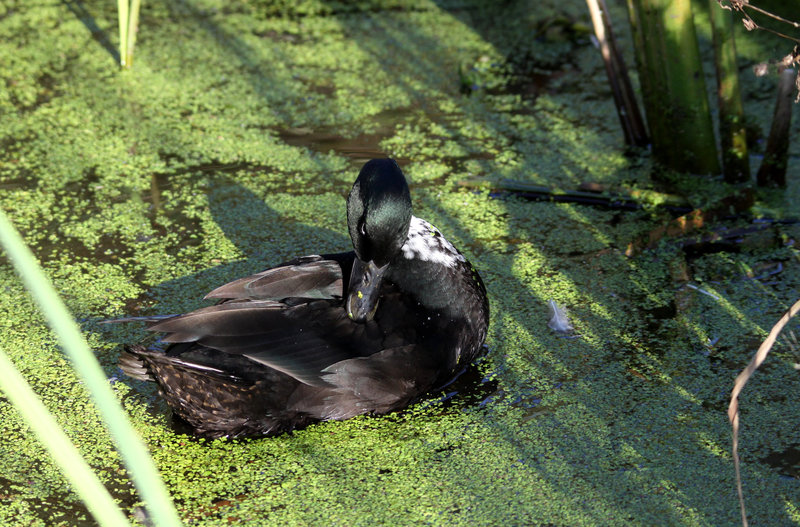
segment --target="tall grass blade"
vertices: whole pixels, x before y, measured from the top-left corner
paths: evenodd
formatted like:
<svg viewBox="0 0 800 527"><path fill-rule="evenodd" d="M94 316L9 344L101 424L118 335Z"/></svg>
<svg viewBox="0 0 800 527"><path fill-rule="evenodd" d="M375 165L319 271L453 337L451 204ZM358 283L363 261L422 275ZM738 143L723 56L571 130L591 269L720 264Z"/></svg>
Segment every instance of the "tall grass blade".
<svg viewBox="0 0 800 527"><path fill-rule="evenodd" d="M103 526L128 526L129 522L119 507L56 421L36 395L5 353L0 349L0 389L17 408L23 418L52 456L98 523Z"/></svg>
<svg viewBox="0 0 800 527"><path fill-rule="evenodd" d="M116 442L119 451L146 506L155 525L164 526L180 526L180 521L169 495L147 450L128 420L109 385L104 373L70 314L36 260L4 212L0 210L0 244L22 278L24 283L44 314L49 324L58 337L65 352L71 360L73 367L83 380L90 392L93 400Z"/></svg>

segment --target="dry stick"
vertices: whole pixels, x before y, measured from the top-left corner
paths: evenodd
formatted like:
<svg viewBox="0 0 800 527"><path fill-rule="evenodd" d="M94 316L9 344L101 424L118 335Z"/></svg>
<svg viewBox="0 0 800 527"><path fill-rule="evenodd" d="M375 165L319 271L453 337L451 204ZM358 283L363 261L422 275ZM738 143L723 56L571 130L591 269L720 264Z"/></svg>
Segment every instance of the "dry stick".
<svg viewBox="0 0 800 527"><path fill-rule="evenodd" d="M735 381L731 396L731 400L728 411L728 416L732 426L732 450L742 522L744 527L748 525L743 495L738 452L739 412L738 403L738 397L744 386L755 371L763 362L783 328L793 316L800 312L800 300L798 300L780 319L774 326L748 365L739 375Z"/></svg>
<svg viewBox="0 0 800 527"><path fill-rule="evenodd" d="M792 110L791 96L795 81L795 70L787 69L781 73L779 80L777 99L771 127L763 160L757 175L757 185L762 186L772 186L786 188L786 175L787 157Z"/></svg>
<svg viewBox="0 0 800 527"><path fill-rule="evenodd" d="M722 9L731 11L735 10L741 13L743 17L742 21L745 27L748 31L759 30L764 30L796 43L793 52L782 59L779 64L784 67L788 67L796 62L800 65L800 39L798 39L763 26L759 26L744 9L748 8L779 21L790 25L796 28L800 28L800 23L791 21L771 13L756 6L750 5L748 0L729 0L731 5L724 5L725 0L716 0ZM798 73L795 82L798 93L794 103L800 102L800 73Z"/></svg>
<svg viewBox="0 0 800 527"><path fill-rule="evenodd" d="M622 94L624 98L625 110L630 120L634 136L634 145L643 147L648 145L650 141L647 129L630 81L630 77L622 55L617 46L610 19L609 11L607 6L605 0L599 0L603 16L602 18L605 25L605 29L608 36L608 43L611 51L612 63L616 77L621 80Z"/></svg>
<svg viewBox="0 0 800 527"><path fill-rule="evenodd" d="M800 28L800 23L791 21L783 18L777 15L773 14L754 5L747 3L742 2L741 5L742 6L760 13L779 21L789 24L796 28Z"/></svg>
<svg viewBox="0 0 800 527"><path fill-rule="evenodd" d="M647 133L633 91L624 61L616 46L616 42L611 25L605 0L586 0L591 15L596 37L598 41L607 74L627 144L638 146L645 146L648 141Z"/></svg>

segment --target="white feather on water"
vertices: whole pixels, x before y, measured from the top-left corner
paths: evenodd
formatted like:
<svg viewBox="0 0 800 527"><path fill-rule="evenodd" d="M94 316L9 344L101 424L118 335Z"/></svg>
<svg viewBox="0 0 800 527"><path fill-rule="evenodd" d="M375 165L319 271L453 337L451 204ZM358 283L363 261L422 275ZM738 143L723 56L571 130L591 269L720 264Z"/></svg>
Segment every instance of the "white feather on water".
<svg viewBox="0 0 800 527"><path fill-rule="evenodd" d="M567 333L573 331L573 327L568 318L567 313L565 308L558 305L553 299L548 301L548 305L550 314L550 319L547 324L552 330L562 333Z"/></svg>

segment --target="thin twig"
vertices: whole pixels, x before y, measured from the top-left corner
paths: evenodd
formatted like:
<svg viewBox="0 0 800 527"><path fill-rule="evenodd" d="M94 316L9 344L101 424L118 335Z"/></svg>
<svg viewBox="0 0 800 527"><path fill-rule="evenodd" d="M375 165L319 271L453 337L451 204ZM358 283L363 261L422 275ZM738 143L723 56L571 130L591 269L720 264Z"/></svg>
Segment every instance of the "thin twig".
<svg viewBox="0 0 800 527"><path fill-rule="evenodd" d="M791 25L796 28L800 28L800 23L790 21L779 16L769 12L745 1L741 0L731 0L732 4L735 4L736 9L748 8L774 19L785 23Z"/></svg>
<svg viewBox="0 0 800 527"><path fill-rule="evenodd" d="M758 25L753 22L753 29L758 29L763 30L785 39L792 41L796 43L800 43L800 39L797 39L772 29ZM748 17L748 18L752 23L752 19Z"/></svg>
<svg viewBox="0 0 800 527"><path fill-rule="evenodd" d="M763 362L781 331L791 318L800 311L800 300L798 300L776 323L747 366L739 375L735 381L731 396L731 400L728 411L728 416L732 426L732 450L742 522L744 527L748 525L742 487L738 449L739 414L738 397L746 383L756 370Z"/></svg>
<svg viewBox="0 0 800 527"><path fill-rule="evenodd" d="M780 32L757 24L745 9L749 9L789 25L796 28L800 28L800 23L790 21L751 4L746 0L729 0L731 5L729 6L724 5L724 0L717 0L721 8L729 10L733 9L741 13L745 18L743 22L746 28L750 31L758 29L766 31L800 44L799 39L784 34Z"/></svg>

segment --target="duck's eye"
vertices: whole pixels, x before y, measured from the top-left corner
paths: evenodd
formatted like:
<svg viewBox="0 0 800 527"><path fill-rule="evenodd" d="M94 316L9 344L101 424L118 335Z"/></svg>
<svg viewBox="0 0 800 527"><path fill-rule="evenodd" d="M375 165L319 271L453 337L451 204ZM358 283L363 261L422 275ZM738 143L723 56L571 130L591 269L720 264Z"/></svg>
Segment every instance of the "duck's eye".
<svg viewBox="0 0 800 527"><path fill-rule="evenodd" d="M366 227L365 222L362 218L359 223L359 225L358 229L362 236L366 236L367 235L366 231Z"/></svg>

